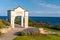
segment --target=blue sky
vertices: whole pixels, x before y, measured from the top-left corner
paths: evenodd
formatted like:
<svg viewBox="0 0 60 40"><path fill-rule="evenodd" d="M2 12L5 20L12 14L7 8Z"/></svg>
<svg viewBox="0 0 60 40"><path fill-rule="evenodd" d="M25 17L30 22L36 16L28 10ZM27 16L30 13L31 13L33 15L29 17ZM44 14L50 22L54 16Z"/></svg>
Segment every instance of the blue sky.
<svg viewBox="0 0 60 40"><path fill-rule="evenodd" d="M0 0L0 16L6 16L7 14L7 10L8 10L18 7L16 6L20 6L28 10L29 12L29 16L37 16L50 17L60 17L60 0Z"/></svg>

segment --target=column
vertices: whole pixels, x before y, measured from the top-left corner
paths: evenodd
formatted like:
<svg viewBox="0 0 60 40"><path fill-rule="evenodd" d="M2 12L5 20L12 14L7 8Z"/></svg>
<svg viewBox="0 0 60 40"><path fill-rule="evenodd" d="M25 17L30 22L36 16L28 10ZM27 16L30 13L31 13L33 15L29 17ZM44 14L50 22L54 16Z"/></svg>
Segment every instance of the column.
<svg viewBox="0 0 60 40"><path fill-rule="evenodd" d="M15 17L11 16L11 27L14 28L14 23Z"/></svg>
<svg viewBox="0 0 60 40"><path fill-rule="evenodd" d="M11 11L11 16L10 14L11 18L11 27L14 28L14 24L15 16L15 12L13 11Z"/></svg>
<svg viewBox="0 0 60 40"><path fill-rule="evenodd" d="M23 15L21 18L21 25L23 28Z"/></svg>
<svg viewBox="0 0 60 40"><path fill-rule="evenodd" d="M25 26L24 24L25 28L28 28L28 12L26 10L25 14L24 18L25 16Z"/></svg>

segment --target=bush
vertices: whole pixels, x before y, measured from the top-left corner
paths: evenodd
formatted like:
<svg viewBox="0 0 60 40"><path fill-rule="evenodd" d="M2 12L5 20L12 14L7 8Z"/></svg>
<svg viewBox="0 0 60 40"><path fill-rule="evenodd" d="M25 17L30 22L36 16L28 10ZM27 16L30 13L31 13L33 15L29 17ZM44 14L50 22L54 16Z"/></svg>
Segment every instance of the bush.
<svg viewBox="0 0 60 40"><path fill-rule="evenodd" d="M5 27L5 25L3 23L1 19L0 20L0 29Z"/></svg>
<svg viewBox="0 0 60 40"><path fill-rule="evenodd" d="M34 35L38 35L40 33L37 31L24 31L20 32L19 36L27 36Z"/></svg>
<svg viewBox="0 0 60 40"><path fill-rule="evenodd" d="M21 25L21 21L15 21L15 23Z"/></svg>
<svg viewBox="0 0 60 40"><path fill-rule="evenodd" d="M60 26L59 25L55 25L53 28L53 29L60 30Z"/></svg>
<svg viewBox="0 0 60 40"><path fill-rule="evenodd" d="M29 35L36 35L41 34L37 31L33 31L29 32L32 34Z"/></svg>
<svg viewBox="0 0 60 40"><path fill-rule="evenodd" d="M6 21L2 20L2 22L3 22L5 26L10 26L10 23Z"/></svg>
<svg viewBox="0 0 60 40"><path fill-rule="evenodd" d="M5 28L5 27L10 25L10 23L1 19L0 20L0 30L1 28Z"/></svg>
<svg viewBox="0 0 60 40"><path fill-rule="evenodd" d="M19 33L21 34L19 35L23 36L27 36L27 32L24 31Z"/></svg>

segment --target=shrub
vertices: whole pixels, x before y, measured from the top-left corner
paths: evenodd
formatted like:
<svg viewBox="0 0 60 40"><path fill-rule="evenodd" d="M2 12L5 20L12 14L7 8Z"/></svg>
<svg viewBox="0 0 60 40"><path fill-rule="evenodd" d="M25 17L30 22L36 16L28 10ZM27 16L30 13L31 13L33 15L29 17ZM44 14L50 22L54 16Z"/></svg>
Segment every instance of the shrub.
<svg viewBox="0 0 60 40"><path fill-rule="evenodd" d="M5 28L5 27L10 25L10 23L1 19L0 20L0 30L1 28Z"/></svg>
<svg viewBox="0 0 60 40"><path fill-rule="evenodd" d="M5 26L10 26L10 23L6 21L2 20L2 22L3 22Z"/></svg>
<svg viewBox="0 0 60 40"><path fill-rule="evenodd" d="M27 32L23 31L19 33L21 34L19 35L23 36L27 36Z"/></svg>
<svg viewBox="0 0 60 40"><path fill-rule="evenodd" d="M21 21L15 21L15 23L21 25Z"/></svg>
<svg viewBox="0 0 60 40"><path fill-rule="evenodd" d="M28 25L34 27L38 27L38 23L35 21L31 19L29 19L29 21Z"/></svg>
<svg viewBox="0 0 60 40"><path fill-rule="evenodd" d="M0 20L0 29L5 27L4 23L3 25L1 18Z"/></svg>
<svg viewBox="0 0 60 40"><path fill-rule="evenodd" d="M20 32L19 36L27 36L34 35L38 35L40 33L37 31L24 31Z"/></svg>
<svg viewBox="0 0 60 40"><path fill-rule="evenodd" d="M55 29L60 30L60 26L58 25L56 25L52 28Z"/></svg>

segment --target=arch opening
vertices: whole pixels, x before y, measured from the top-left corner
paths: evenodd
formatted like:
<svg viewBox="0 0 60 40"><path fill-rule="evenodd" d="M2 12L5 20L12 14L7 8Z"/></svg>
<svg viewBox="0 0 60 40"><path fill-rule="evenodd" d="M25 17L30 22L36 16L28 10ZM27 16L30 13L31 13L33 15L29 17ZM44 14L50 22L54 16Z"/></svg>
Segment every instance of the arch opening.
<svg viewBox="0 0 60 40"><path fill-rule="evenodd" d="M17 27L21 27L21 16L16 16L14 22L14 26Z"/></svg>

